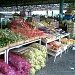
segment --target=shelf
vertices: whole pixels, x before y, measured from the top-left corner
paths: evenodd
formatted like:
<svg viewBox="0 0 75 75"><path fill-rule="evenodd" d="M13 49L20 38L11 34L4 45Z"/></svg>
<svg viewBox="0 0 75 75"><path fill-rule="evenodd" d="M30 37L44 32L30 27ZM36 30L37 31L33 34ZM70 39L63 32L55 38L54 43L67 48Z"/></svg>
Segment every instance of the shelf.
<svg viewBox="0 0 75 75"><path fill-rule="evenodd" d="M37 39L35 40L31 40L33 41L26 42L22 44L11 47L6 50L7 59L6 63L7 62L8 65L8 54L11 49L23 47L21 46L26 45L34 42L39 41L40 45L41 43L41 39Z"/></svg>
<svg viewBox="0 0 75 75"><path fill-rule="evenodd" d="M62 38L70 35L70 33L66 33L66 35L61 35L61 36L57 38L53 38L49 39L50 38L42 39L42 42L47 43L49 43L53 41L58 40Z"/></svg>
<svg viewBox="0 0 75 75"><path fill-rule="evenodd" d="M27 45L27 44L33 43L33 42L39 41L40 44L41 44L41 39L32 40L28 42L26 42L22 44L17 45L15 44L15 46L12 47L5 47L0 49L4 49L0 51L0 55L4 54L4 59L6 63L8 64L8 53L9 53L9 50L15 49L14 48L19 48L22 47L23 45ZM5 49L5 50L4 50Z"/></svg>
<svg viewBox="0 0 75 75"><path fill-rule="evenodd" d="M16 45L15 43L15 46L10 47L0 52L0 55L4 54L4 59L7 64L8 64L8 55L9 51L15 48L19 48L23 46L24 45L30 44L34 42L39 41L40 45L41 43L41 38L33 40L31 40L27 42L20 44ZM47 48L47 43L54 41L58 39L61 39L59 38L55 38L57 39L51 38L53 39L44 38L46 39L42 39L42 41L45 41L46 45ZM59 51L56 51L54 54L50 52L47 53L54 56L57 56L61 54L63 52ZM67 34L61 37L69 36L69 34ZM66 49L65 47L64 51Z"/></svg>
<svg viewBox="0 0 75 75"><path fill-rule="evenodd" d="M47 51L47 54L54 56L54 63L56 59L56 57L60 55L60 57L65 50L65 54L68 47L67 45L62 45L62 48L61 46L59 50L54 50L50 49L52 50L50 51L51 50ZM70 35L70 33L65 33L65 35L61 34L60 35L60 36L56 38L56 37L51 38L53 37L50 38L42 39L42 42L46 43L46 47L47 49L47 44L53 41L57 40L61 41L61 37L62 38L66 37Z"/></svg>
<svg viewBox="0 0 75 75"><path fill-rule="evenodd" d="M67 50L67 45L63 44L62 44L60 48L58 50L48 49L48 51L49 55L52 51L53 54L54 51L54 55L56 53L60 53L61 52L62 53ZM50 52L50 53L49 54L49 52Z"/></svg>
<svg viewBox="0 0 75 75"><path fill-rule="evenodd" d="M61 48L62 50L62 54L65 50L65 54L66 53L68 46L69 45L63 44Z"/></svg>
<svg viewBox="0 0 75 75"><path fill-rule="evenodd" d="M59 55L63 53L61 51L57 52L52 52L48 51L47 54L54 56L54 57Z"/></svg>
<svg viewBox="0 0 75 75"><path fill-rule="evenodd" d="M61 56L64 51L66 53L68 46L64 44L62 44L60 48L57 50L55 50L51 49L47 50L47 54L54 56L54 63L56 59L56 57L60 55Z"/></svg>
<svg viewBox="0 0 75 75"><path fill-rule="evenodd" d="M38 41L41 41L41 39L37 39L35 40L31 40L33 41L26 42L22 44L17 45L9 48L6 50L10 50L16 48L23 47L21 46L25 45ZM42 42L40 42L40 43L41 43Z"/></svg>
<svg viewBox="0 0 75 75"><path fill-rule="evenodd" d="M57 49L59 50L49 49L48 50L48 51L59 52L61 51L61 48Z"/></svg>
<svg viewBox="0 0 75 75"><path fill-rule="evenodd" d="M70 35L70 33L66 33L66 35L62 35L61 38L65 37Z"/></svg>

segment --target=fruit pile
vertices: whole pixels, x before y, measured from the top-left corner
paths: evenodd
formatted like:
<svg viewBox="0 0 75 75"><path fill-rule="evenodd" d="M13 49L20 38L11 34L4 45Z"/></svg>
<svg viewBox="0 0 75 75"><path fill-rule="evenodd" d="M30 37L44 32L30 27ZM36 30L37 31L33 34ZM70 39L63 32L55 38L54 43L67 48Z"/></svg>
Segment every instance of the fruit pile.
<svg viewBox="0 0 75 75"><path fill-rule="evenodd" d="M16 53L18 54L23 58L24 58L29 61L29 62L31 65L30 74L28 75L35 75L35 72L39 70L40 70L40 69L45 67L46 57L46 51L47 53L46 47L43 46L37 43L34 43L32 44L24 50L20 52Z"/></svg>
<svg viewBox="0 0 75 75"><path fill-rule="evenodd" d="M30 71L31 65L28 63L29 62L19 56L13 53L9 53L9 64L16 73L16 75L28 75Z"/></svg>
<svg viewBox="0 0 75 75"><path fill-rule="evenodd" d="M56 30L50 26L51 27L39 27L38 29L42 31L43 31L48 34L52 34L56 33Z"/></svg>
<svg viewBox="0 0 75 75"><path fill-rule="evenodd" d="M61 42L53 41L54 42L50 42L48 45L48 48L50 48L54 50L58 50L61 46Z"/></svg>
<svg viewBox="0 0 75 75"><path fill-rule="evenodd" d="M36 28L40 27L39 26L36 22L31 22L30 24Z"/></svg>
<svg viewBox="0 0 75 75"><path fill-rule="evenodd" d="M11 23L12 27L16 28L17 27L22 27L28 29L33 29L34 28L31 24L27 22L23 22L19 20L14 20L12 21L11 21L10 25Z"/></svg>
<svg viewBox="0 0 75 75"><path fill-rule="evenodd" d="M30 37L28 38L40 36L44 34L44 32L37 29L33 30L29 29L30 30L23 28L19 28L15 29L11 28L12 31L19 34L23 36L25 36Z"/></svg>
<svg viewBox="0 0 75 75"><path fill-rule="evenodd" d="M12 31L20 34L23 36L26 36L30 38L32 37L36 38L34 37L38 37L44 34L44 32L37 29L34 29L34 25L33 27L30 23L26 22L23 22L18 20L13 20L11 23L12 27L11 28Z"/></svg>
<svg viewBox="0 0 75 75"><path fill-rule="evenodd" d="M48 53L53 54L51 55L56 55L57 54L58 55L65 51L66 51L67 47L67 45L63 44L62 43L57 41L54 41L48 44L47 49Z"/></svg>
<svg viewBox="0 0 75 75"><path fill-rule="evenodd" d="M34 43L30 45L31 47L39 49L41 51L42 51L43 54L42 54L44 58L46 55L46 47L37 43Z"/></svg>
<svg viewBox="0 0 75 75"><path fill-rule="evenodd" d="M49 24L44 21L41 21L42 25L43 23L45 27L51 26Z"/></svg>
<svg viewBox="0 0 75 75"><path fill-rule="evenodd" d="M10 41L10 45L11 43L15 43L16 42L14 41L19 42L23 40L27 40L28 38L26 36L22 36L9 30L5 29L6 30L0 30L0 48L7 46Z"/></svg>
<svg viewBox="0 0 75 75"><path fill-rule="evenodd" d="M75 44L75 40L72 39L62 38L61 41L63 44L72 45L74 42Z"/></svg>

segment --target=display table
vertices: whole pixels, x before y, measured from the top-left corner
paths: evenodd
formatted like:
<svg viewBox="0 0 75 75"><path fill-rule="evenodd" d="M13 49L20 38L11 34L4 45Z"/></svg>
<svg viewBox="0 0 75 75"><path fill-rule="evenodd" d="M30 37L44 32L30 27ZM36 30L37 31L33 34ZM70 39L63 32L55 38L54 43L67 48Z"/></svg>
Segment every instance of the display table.
<svg viewBox="0 0 75 75"><path fill-rule="evenodd" d="M59 40L64 37L69 36L69 32L68 34L62 36L58 38L52 38L52 40L51 40L48 38L44 38L41 40L41 38L33 40L30 40L25 42L21 44L16 45L8 48L0 52L0 56L2 54L4 54L4 59L7 64L8 64L8 54L10 50L17 48L19 48L25 45L30 44L34 42L40 41L39 42L41 45L41 41L42 41L46 43L46 48L47 46L47 44L50 42L57 40ZM62 50L64 51L58 51L55 53L54 54L50 52L46 52L49 54L53 56L55 56L54 61L55 62L57 56L60 55L61 57L62 53L63 52L67 49ZM43 41L43 40L44 40L45 41ZM63 47L62 46L62 48L63 48Z"/></svg>
<svg viewBox="0 0 75 75"><path fill-rule="evenodd" d="M55 61L57 56L60 55L61 58L62 53L65 52L66 54L68 46L63 44L60 49L56 50L51 49L51 50L48 51L48 50L47 49L48 52L46 53L53 56L54 56L54 63ZM61 38L68 37L69 38L70 33L65 33L65 35L61 35L60 37L54 38L48 38L42 39L42 42L44 42L46 47L47 48L47 44L53 41L58 40L61 42Z"/></svg>
<svg viewBox="0 0 75 75"><path fill-rule="evenodd" d="M67 37L67 35L69 39L70 38L69 34L70 36L70 33L66 33L65 35L60 35L62 36L55 38L57 37L52 38L54 37L50 38L46 38L44 39L43 37L42 42L44 42L46 44L46 48L47 48L47 44L53 41L57 40L61 41L61 38Z"/></svg>
<svg viewBox="0 0 75 75"><path fill-rule="evenodd" d="M19 48L25 45L32 43L39 41L40 45L41 43L41 39L35 39L37 40L33 40L22 44L11 47L6 50L6 55L7 59L6 57L6 62L8 65L8 59L9 61L8 55L9 51L15 48Z"/></svg>
<svg viewBox="0 0 75 75"><path fill-rule="evenodd" d="M3 51L2 52L1 50L0 55L4 54L4 61L7 62L7 59L6 50Z"/></svg>

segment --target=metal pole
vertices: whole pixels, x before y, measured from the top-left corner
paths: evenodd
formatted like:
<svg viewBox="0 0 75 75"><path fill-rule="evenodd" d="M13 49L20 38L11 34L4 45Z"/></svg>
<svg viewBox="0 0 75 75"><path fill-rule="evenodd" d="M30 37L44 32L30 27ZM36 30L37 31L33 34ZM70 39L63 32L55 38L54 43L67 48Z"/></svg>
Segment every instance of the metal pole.
<svg viewBox="0 0 75 75"><path fill-rule="evenodd" d="M59 19L59 24L63 23L62 22L63 16L63 8L64 0L60 0L60 8Z"/></svg>

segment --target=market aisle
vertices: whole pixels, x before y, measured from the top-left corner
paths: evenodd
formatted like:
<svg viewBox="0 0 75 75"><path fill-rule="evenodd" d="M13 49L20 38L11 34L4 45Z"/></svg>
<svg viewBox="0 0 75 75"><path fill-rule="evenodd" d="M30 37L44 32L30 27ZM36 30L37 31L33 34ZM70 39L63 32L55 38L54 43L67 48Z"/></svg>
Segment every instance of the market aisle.
<svg viewBox="0 0 75 75"><path fill-rule="evenodd" d="M58 56L54 64L53 59L53 57L49 57L49 59L46 64L46 67L37 72L36 75L75 75L75 51L71 50L70 50L66 53L67 54L63 53L61 58Z"/></svg>

